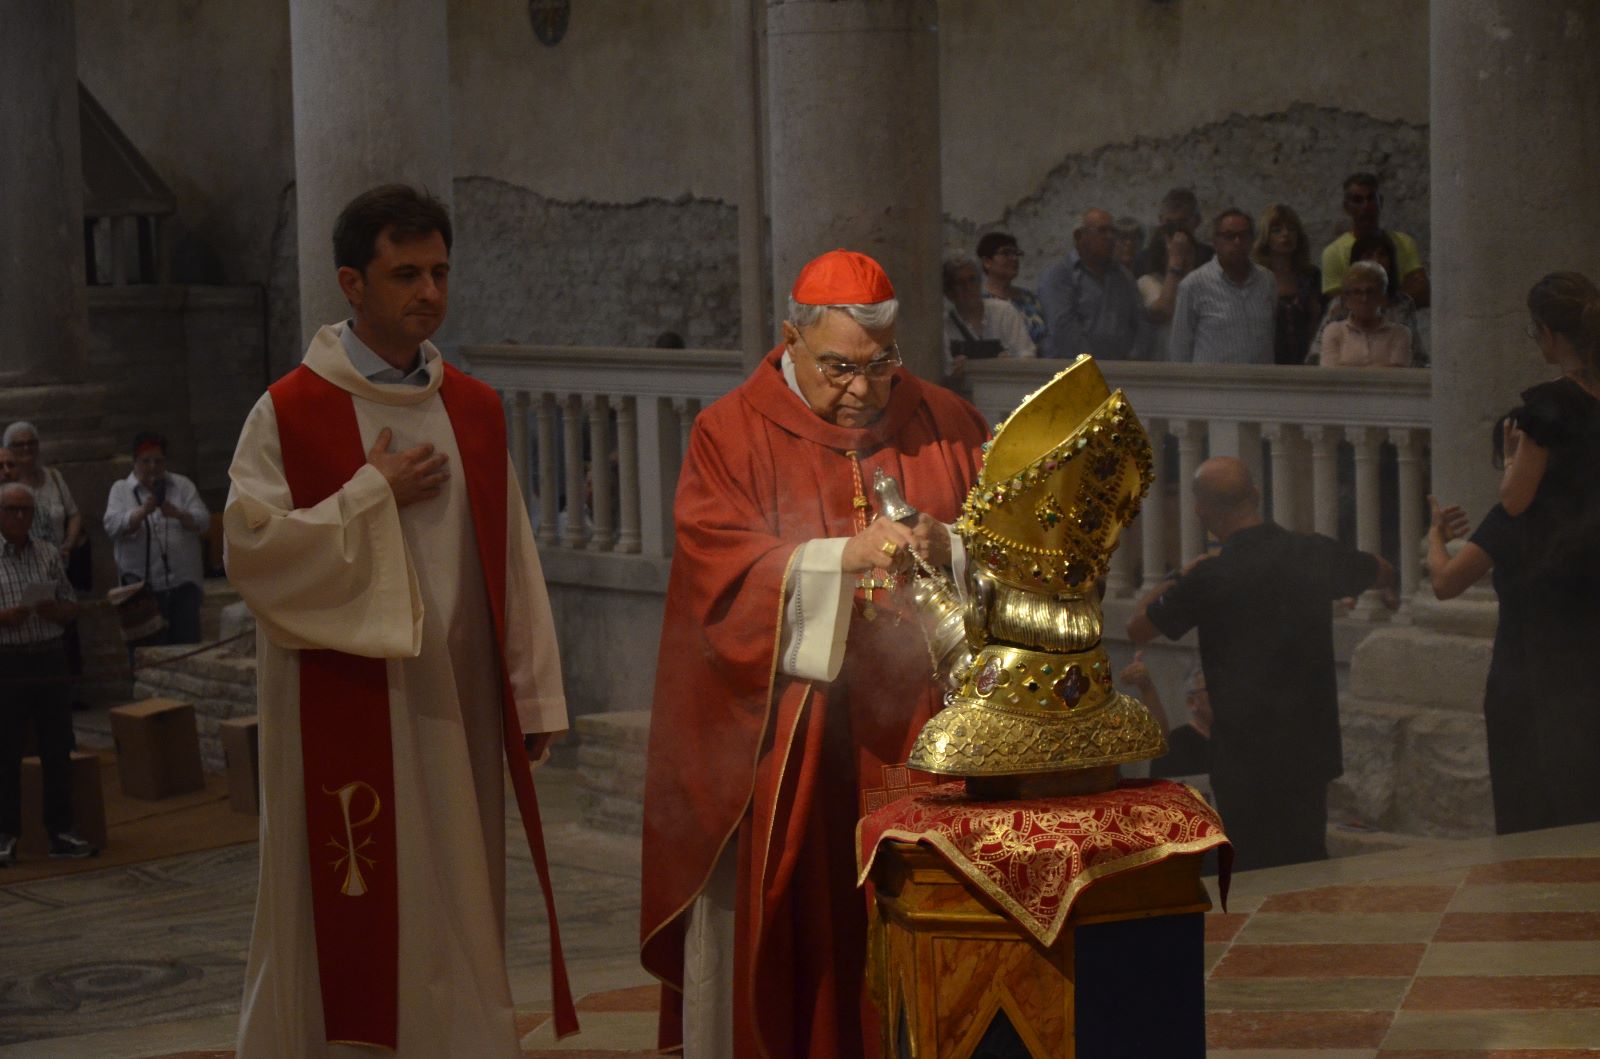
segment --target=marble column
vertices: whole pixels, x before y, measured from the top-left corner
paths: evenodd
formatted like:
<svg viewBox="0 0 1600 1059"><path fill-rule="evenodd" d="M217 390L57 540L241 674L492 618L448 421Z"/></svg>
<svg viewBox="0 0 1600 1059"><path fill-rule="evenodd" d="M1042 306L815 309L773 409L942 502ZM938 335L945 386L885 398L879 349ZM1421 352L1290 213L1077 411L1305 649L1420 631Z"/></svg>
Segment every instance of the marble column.
<svg viewBox="0 0 1600 1059"><path fill-rule="evenodd" d="M447 0L290 0L299 285L303 337L308 341L320 325L347 318L349 311L337 285L331 245L333 224L339 212L357 194L381 183L400 182L423 188L448 205L451 201L452 159Z"/></svg>
<svg viewBox="0 0 1600 1059"><path fill-rule="evenodd" d="M87 313L83 221L83 196L74 7L70 0L0 0L0 211L0 377L9 386L52 383L82 379L86 370Z"/></svg>
<svg viewBox="0 0 1600 1059"><path fill-rule="evenodd" d="M773 296L779 319L786 313L786 296L800 267L812 257L839 246L869 254L887 269L902 307L897 337L908 367L926 379L942 375L940 267L942 248L937 7L933 0L770 0L767 15Z"/></svg>
<svg viewBox="0 0 1600 1059"><path fill-rule="evenodd" d="M740 287L740 344L746 368L753 370L777 339L768 308L770 303L769 260L766 250L767 208L765 113L762 67L765 0L730 0L735 89L729 94L737 129L738 177L738 227Z"/></svg>
<svg viewBox="0 0 1600 1059"><path fill-rule="evenodd" d="M1515 403L1520 390L1552 375L1525 333L1527 291L1543 274L1574 269L1600 281L1600 150L1594 135L1600 124L1600 84L1593 75L1600 48L1600 7L1590 0L1475 0L1471 3L1437 2L1430 5L1430 141L1433 392L1432 452L1433 492L1441 501L1461 504L1476 521L1496 500L1497 477L1486 457L1494 421Z"/></svg>
<svg viewBox="0 0 1600 1059"><path fill-rule="evenodd" d="M1491 429L1522 388L1552 375L1525 334L1527 289L1545 273L1569 268L1600 278L1594 233L1600 230L1600 157L1592 133L1600 124L1600 86L1593 78L1594 56L1600 53L1600 7L1588 0L1476 0L1430 3L1430 137L1432 325L1431 490L1443 503L1461 503L1475 523L1496 502L1497 476L1488 459ZM1496 614L1487 584L1450 603L1438 603L1424 581L1407 610L1414 624L1390 623L1363 639L1352 659L1348 692L1341 704L1346 772L1330 802L1338 815L1387 830L1444 835L1489 833L1493 829L1482 714L1483 690Z"/></svg>

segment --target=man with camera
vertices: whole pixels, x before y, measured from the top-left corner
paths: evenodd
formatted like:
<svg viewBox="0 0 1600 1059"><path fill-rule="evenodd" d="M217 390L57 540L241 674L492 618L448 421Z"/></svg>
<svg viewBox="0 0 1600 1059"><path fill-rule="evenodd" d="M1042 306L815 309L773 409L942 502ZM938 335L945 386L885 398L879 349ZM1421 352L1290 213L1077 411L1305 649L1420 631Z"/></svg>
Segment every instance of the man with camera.
<svg viewBox="0 0 1600 1059"><path fill-rule="evenodd" d="M103 524L112 541L120 583L143 582L155 596L167 628L141 644L183 644L199 642L203 571L201 538L210 524L210 514L193 483L184 476L166 471L167 439L159 433L145 431L136 435L133 444L133 472L110 488Z"/></svg>

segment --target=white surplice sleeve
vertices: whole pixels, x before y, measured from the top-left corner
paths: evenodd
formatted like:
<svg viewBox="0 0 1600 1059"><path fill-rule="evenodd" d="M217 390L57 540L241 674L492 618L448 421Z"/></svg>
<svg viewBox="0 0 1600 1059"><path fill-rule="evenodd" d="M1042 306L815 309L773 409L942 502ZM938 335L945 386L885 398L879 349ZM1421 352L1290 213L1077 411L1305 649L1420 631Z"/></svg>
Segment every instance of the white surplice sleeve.
<svg viewBox="0 0 1600 1059"><path fill-rule="evenodd" d="M263 395L246 420L230 470L231 487L223 516L226 566L229 578L253 612L266 638L286 649L330 649L372 658L410 658L420 654L424 610L417 580L402 534L397 505L384 475L367 463L341 489L312 508L294 508L283 468L274 408L270 395Z"/></svg>
<svg viewBox="0 0 1600 1059"><path fill-rule="evenodd" d="M829 681L836 679L843 663L856 578L841 571L843 550L849 537L808 540L797 549L787 592L780 643L779 673L801 679ZM945 525L950 541L953 579L958 597L964 598L964 575L967 559L962 539Z"/></svg>
<svg viewBox="0 0 1600 1059"><path fill-rule="evenodd" d="M515 467L508 467L505 657L520 724L524 733L560 732L568 727L568 715L558 649L548 592L526 508L515 478Z"/></svg>
<svg viewBox="0 0 1600 1059"><path fill-rule="evenodd" d="M819 538L802 544L792 562L780 641L779 673L801 679L829 682L836 679L843 663L855 580L841 569L843 550L849 538Z"/></svg>

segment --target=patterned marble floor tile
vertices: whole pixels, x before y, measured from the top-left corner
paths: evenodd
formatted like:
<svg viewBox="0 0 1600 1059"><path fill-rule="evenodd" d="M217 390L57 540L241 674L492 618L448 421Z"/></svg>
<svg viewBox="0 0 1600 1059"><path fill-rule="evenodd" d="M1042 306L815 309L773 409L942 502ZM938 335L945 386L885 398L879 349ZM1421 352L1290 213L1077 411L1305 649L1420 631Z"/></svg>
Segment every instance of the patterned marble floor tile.
<svg viewBox="0 0 1600 1059"><path fill-rule="evenodd" d="M1207 1019L1207 1049L1234 1048L1274 1049L1275 1056L1283 1049L1376 1048L1381 1044L1393 1015L1389 1012L1292 1012L1261 1011L1257 1012L1212 1012Z"/></svg>
<svg viewBox="0 0 1600 1059"><path fill-rule="evenodd" d="M1231 941L1251 916L1239 913L1223 913L1215 910L1204 917L1204 932L1206 942L1225 943Z"/></svg>
<svg viewBox="0 0 1600 1059"><path fill-rule="evenodd" d="M1434 942L1489 941L1600 941L1600 912L1510 912L1500 913L1451 912L1444 914Z"/></svg>
<svg viewBox="0 0 1600 1059"><path fill-rule="evenodd" d="M1445 911L1456 890L1453 886L1348 885L1313 889L1269 896L1261 903L1260 912L1383 913L1437 913Z"/></svg>
<svg viewBox="0 0 1600 1059"><path fill-rule="evenodd" d="M1330 1010L1335 1011L1393 1011L1399 1007L1411 983L1407 977L1387 978L1307 979L1275 978L1264 979L1250 978L1212 979L1206 985L1206 1006L1210 1012L1263 1010L1296 1011Z"/></svg>
<svg viewBox="0 0 1600 1059"><path fill-rule="evenodd" d="M1264 910L1253 915L1233 940L1234 944L1303 943L1315 942L1343 943L1425 943L1432 938L1440 919L1439 913L1379 913L1367 914L1298 912L1294 913L1275 913Z"/></svg>
<svg viewBox="0 0 1600 1059"><path fill-rule="evenodd" d="M1524 975L1520 976L1438 976L1417 979L1403 1003L1406 1010L1487 1010L1600 1009L1600 975Z"/></svg>
<svg viewBox="0 0 1600 1059"><path fill-rule="evenodd" d="M1291 1048L1213 1048L1207 1048L1207 1059L1377 1059L1380 1054L1376 1049L1318 1048L1307 1049Z"/></svg>
<svg viewBox="0 0 1600 1059"><path fill-rule="evenodd" d="M1495 1048L1487 1050L1448 1049L1384 1049L1377 1052L1377 1059L1576 1059L1600 1055L1596 1049L1508 1049Z"/></svg>
<svg viewBox="0 0 1600 1059"><path fill-rule="evenodd" d="M522 1040L524 1051L542 1049L558 1054L597 1049L627 1050L647 1052L654 1048L657 1038L658 1018L654 1012L613 1012L593 1012L580 1016L582 1031L562 1041L556 1041L552 1022L543 1024Z"/></svg>
<svg viewBox="0 0 1600 1059"><path fill-rule="evenodd" d="M1517 859L1474 867L1466 874L1466 885L1482 885L1529 882L1547 882L1600 883L1600 857L1573 856Z"/></svg>
<svg viewBox="0 0 1600 1059"><path fill-rule="evenodd" d="M1585 912L1600 908L1600 882L1561 882L1539 881L1504 884L1464 886L1451 901L1448 912Z"/></svg>
<svg viewBox="0 0 1600 1059"><path fill-rule="evenodd" d="M1382 1043L1385 1049L1589 1049L1600 1041L1600 1010L1568 1011L1403 1011L1395 1014L1393 1023Z"/></svg>
<svg viewBox="0 0 1600 1059"><path fill-rule="evenodd" d="M579 1012L637 1012L658 1013L660 1009L660 987L647 985L585 996L576 1004Z"/></svg>
<svg viewBox="0 0 1600 1059"><path fill-rule="evenodd" d="M1474 942L1434 943L1425 955L1418 971L1419 976L1450 975L1558 975L1592 973L1600 968L1600 941L1537 941L1533 942Z"/></svg>
<svg viewBox="0 0 1600 1059"><path fill-rule="evenodd" d="M1260 978L1309 978L1410 977L1420 962L1425 946L1420 944L1316 944L1244 945L1234 944L1212 972L1212 979L1245 977Z"/></svg>

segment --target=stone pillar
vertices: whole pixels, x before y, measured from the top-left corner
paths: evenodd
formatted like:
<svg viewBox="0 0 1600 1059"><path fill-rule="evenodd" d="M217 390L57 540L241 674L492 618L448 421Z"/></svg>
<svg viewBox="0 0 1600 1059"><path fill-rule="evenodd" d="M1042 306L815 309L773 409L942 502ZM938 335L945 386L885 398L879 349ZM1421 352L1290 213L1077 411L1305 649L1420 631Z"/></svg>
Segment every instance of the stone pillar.
<svg viewBox="0 0 1600 1059"><path fill-rule="evenodd" d="M1493 424L1525 387L1552 375L1524 333L1526 291L1542 274L1566 268L1600 277L1600 255L1592 236L1600 227L1600 159L1593 145L1593 130L1600 126L1600 85L1593 79L1594 57L1600 49L1600 8L1588 0L1478 0L1430 3L1430 160L1433 300L1432 491L1442 503L1461 504L1475 523L1495 503L1498 479L1487 458ZM1369 634L1353 654L1348 694L1342 702L1346 775L1336 784L1330 804L1340 815L1390 830L1430 834L1481 834L1493 831L1481 701L1495 622L1493 598L1485 586L1454 602L1439 604L1424 583L1411 603L1412 624L1392 623Z"/></svg>
<svg viewBox="0 0 1600 1059"><path fill-rule="evenodd" d="M337 285L331 245L333 224L341 208L359 193L381 183L400 182L423 188L449 205L451 199L452 162L447 0L290 0L299 285L302 329L305 341L322 325L347 318L349 311Z"/></svg>
<svg viewBox="0 0 1600 1059"><path fill-rule="evenodd" d="M1436 2L1430 5L1430 149L1433 359L1432 489L1442 503L1460 503L1476 522L1496 501L1497 476L1487 461L1492 426L1525 388L1552 375L1525 334L1527 289L1544 273L1571 268L1600 279L1600 154L1593 137L1600 124L1600 84L1594 79L1595 56L1600 53L1600 9L1590 0L1551 0L1533 5L1515 0L1479 0L1473 3Z"/></svg>
<svg viewBox="0 0 1600 1059"><path fill-rule="evenodd" d="M85 375L87 325L82 173L74 12L71 0L0 0L0 211L0 377L10 386L80 380Z"/></svg>
<svg viewBox="0 0 1600 1059"><path fill-rule="evenodd" d="M739 183L738 220L740 291L740 343L746 369L753 370L777 339L768 312L770 285L767 274L769 259L766 252L767 207L762 64L762 39L766 0L730 0L735 88L728 99L736 117Z"/></svg>
<svg viewBox="0 0 1600 1059"><path fill-rule="evenodd" d="M934 0L769 0L767 15L773 288L778 317L785 315L787 294L800 267L814 256L839 246L869 254L885 266L902 306L897 338L908 366L923 378L938 379L942 373L942 296L939 279L942 247L937 9Z"/></svg>

